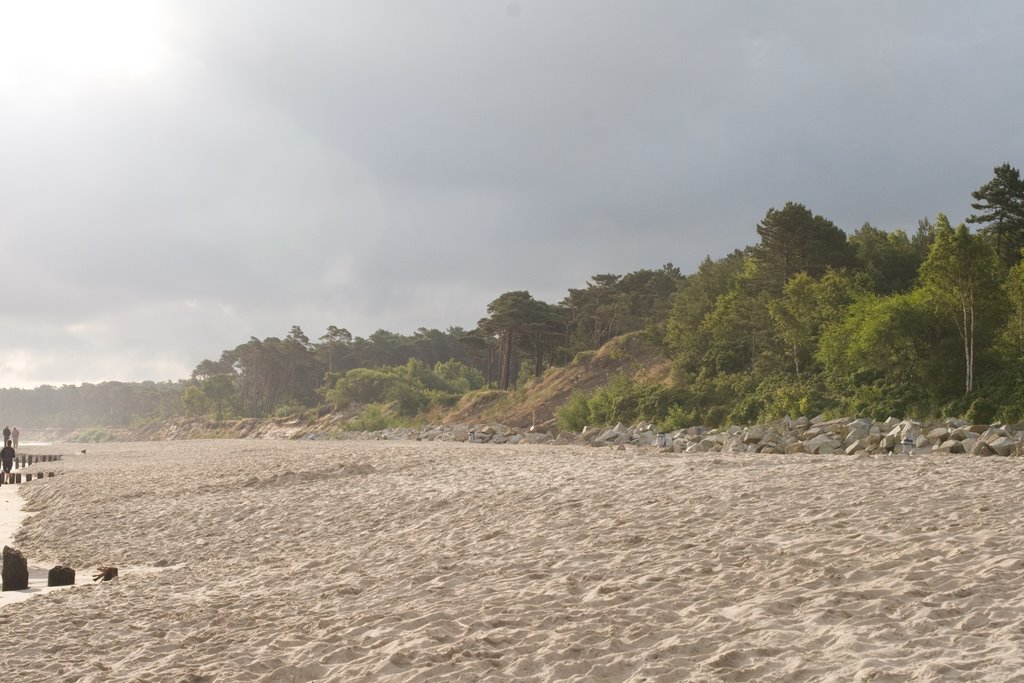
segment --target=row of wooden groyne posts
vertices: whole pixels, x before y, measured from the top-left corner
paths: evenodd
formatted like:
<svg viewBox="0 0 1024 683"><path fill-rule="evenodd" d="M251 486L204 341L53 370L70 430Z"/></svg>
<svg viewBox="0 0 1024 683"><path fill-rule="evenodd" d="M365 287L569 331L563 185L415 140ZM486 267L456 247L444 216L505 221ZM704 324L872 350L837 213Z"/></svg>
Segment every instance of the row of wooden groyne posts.
<svg viewBox="0 0 1024 683"><path fill-rule="evenodd" d="M14 469L9 476L11 479L9 483L19 484L23 482L30 482L35 478L36 480L55 476L54 472L23 473L16 471L32 465L45 462L53 462L61 460L62 455L58 454L31 454L16 456L14 460Z"/></svg>
<svg viewBox="0 0 1024 683"><path fill-rule="evenodd" d="M0 564L0 591L26 590L29 586L29 572L27 560L21 551L9 546L3 546ZM61 454L34 454L17 456L14 461L14 469L9 475L16 484L55 476L54 472L45 472L30 473L16 471L38 463L55 462L63 459ZM47 587L76 585L76 571L69 566L57 565L48 570ZM92 577L94 581L109 581L118 577L118 568L109 566L100 566Z"/></svg>

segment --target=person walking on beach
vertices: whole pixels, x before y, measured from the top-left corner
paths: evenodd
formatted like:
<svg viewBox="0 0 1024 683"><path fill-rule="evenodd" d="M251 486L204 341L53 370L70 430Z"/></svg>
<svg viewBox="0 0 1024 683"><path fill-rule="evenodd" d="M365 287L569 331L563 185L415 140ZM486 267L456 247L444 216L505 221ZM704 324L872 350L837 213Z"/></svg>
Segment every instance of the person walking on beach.
<svg viewBox="0 0 1024 683"><path fill-rule="evenodd" d="M0 481L5 481L9 484L10 475L16 454L11 440L7 440L4 447L0 451L0 467L2 467L2 474L0 474Z"/></svg>
<svg viewBox="0 0 1024 683"><path fill-rule="evenodd" d="M20 432L16 426L13 426L11 432L11 439L13 443L13 448L17 449L19 445L19 440Z"/></svg>
<svg viewBox="0 0 1024 683"><path fill-rule="evenodd" d="M3 441L6 445L6 442L11 439L11 430L9 426L5 426L3 430Z"/></svg>

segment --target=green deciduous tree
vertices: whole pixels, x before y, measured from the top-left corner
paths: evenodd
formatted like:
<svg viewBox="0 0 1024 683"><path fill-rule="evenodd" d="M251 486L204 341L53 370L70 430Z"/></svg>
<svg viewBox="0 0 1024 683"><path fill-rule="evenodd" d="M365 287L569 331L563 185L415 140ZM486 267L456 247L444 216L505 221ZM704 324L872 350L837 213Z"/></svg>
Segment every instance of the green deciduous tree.
<svg viewBox="0 0 1024 683"><path fill-rule="evenodd" d="M927 256L929 244L922 249L902 229L887 233L866 223L849 238L849 242L855 253L857 268L865 273L870 279L873 291L880 294L888 294L907 291L911 288L916 278L918 268Z"/></svg>
<svg viewBox="0 0 1024 683"><path fill-rule="evenodd" d="M738 250L718 260L706 257L695 273L684 278L679 284L676 292L672 297L672 307L669 315L665 337L666 346L675 354L677 365L691 374L699 371L704 356L704 342L701 331L701 325L704 319L713 309L718 298L734 288L744 271L747 257Z"/></svg>
<svg viewBox="0 0 1024 683"><path fill-rule="evenodd" d="M205 379L202 384L202 389L208 400L214 406L216 418L219 421L224 419L224 408L237 395L237 388L234 375L218 374Z"/></svg>
<svg viewBox="0 0 1024 683"><path fill-rule="evenodd" d="M203 392L200 386L192 385L185 388L181 396L183 406L185 415L189 417L194 417L204 415L209 404L206 396Z"/></svg>
<svg viewBox="0 0 1024 683"><path fill-rule="evenodd" d="M920 271L920 286L928 296L936 312L954 324L962 340L965 378L964 393L969 393L973 389L979 342L984 343L992 339L998 324L999 314L1005 300L1002 288L1002 269L1000 261L991 244L980 236L971 234L964 223L953 230L944 214L939 214L936 223L936 240Z"/></svg>
<svg viewBox="0 0 1024 683"><path fill-rule="evenodd" d="M1004 334L1005 339L1011 349L1015 362L1024 356L1024 260L1014 265L1009 271L1005 287L1009 305L1009 309Z"/></svg>
<svg viewBox="0 0 1024 683"><path fill-rule="evenodd" d="M822 331L816 355L823 368L824 378L832 394L839 397L843 408L855 414L868 414L883 419L887 414L906 415L915 408L929 404L928 387L934 384L929 364L934 359L935 317L931 306L921 290L909 293L884 296L864 294L848 307L844 316L826 325Z"/></svg>
<svg viewBox="0 0 1024 683"><path fill-rule="evenodd" d="M716 299L713 307L700 323L698 344L703 351L701 365L704 370L713 374L753 371L756 367L772 363L772 353L776 338L769 311L771 296L769 291L760 286L761 278L760 263L747 259L744 264L744 272L737 279L732 289Z"/></svg>
<svg viewBox="0 0 1024 683"><path fill-rule="evenodd" d="M786 285L780 298L769 303L769 311L778 333L789 349L793 361L795 374L799 377L801 368L814 350L820 325L820 319L815 280L805 273L798 273L792 277Z"/></svg>

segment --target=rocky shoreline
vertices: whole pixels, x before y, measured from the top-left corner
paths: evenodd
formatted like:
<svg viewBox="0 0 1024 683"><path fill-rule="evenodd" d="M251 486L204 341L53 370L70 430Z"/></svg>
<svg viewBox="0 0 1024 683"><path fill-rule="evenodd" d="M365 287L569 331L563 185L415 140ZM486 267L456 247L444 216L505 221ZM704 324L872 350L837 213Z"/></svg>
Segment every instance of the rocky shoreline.
<svg viewBox="0 0 1024 683"><path fill-rule="evenodd" d="M342 417L328 416L312 422L300 419L244 420L221 423L200 420L162 423L133 430L110 430L110 441L158 441L223 438L302 440L390 440L448 441L502 444L572 444L619 448L628 446L656 448L665 453L835 454L858 455L906 454L917 455L931 453L1012 456L1024 455L1024 425L976 424L957 418L925 421L890 418L880 422L865 418L786 418L759 425L722 428L691 427L664 433L645 421L631 427L621 424L605 428L586 428L580 433L551 429L513 427L499 423L434 425L416 428L394 428L375 431L345 431ZM77 432L57 433L49 433L50 440L76 442L82 440Z"/></svg>
<svg viewBox="0 0 1024 683"><path fill-rule="evenodd" d="M663 434L647 422L629 428L622 424L602 429L585 428L583 433L530 431L497 424L483 425L447 425L416 429L409 428L347 433L343 438L396 440L459 441L505 444L531 443L586 444L596 447L613 447L640 446L657 448L666 453L694 453L831 454L864 455L902 454L919 455L933 453L1011 456L1024 455L1024 425L977 425L954 417L939 421L900 420L891 417L881 423L865 418L843 418L827 420L820 416L813 418L782 419L764 425L734 426L720 430L695 426Z"/></svg>

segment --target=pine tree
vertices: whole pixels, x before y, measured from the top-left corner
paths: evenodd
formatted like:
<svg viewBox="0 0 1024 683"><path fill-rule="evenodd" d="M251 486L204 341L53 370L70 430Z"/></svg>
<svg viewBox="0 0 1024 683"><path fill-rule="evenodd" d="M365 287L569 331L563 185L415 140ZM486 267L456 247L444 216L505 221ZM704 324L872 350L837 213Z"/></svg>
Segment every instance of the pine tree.
<svg viewBox="0 0 1024 683"><path fill-rule="evenodd" d="M787 202L781 210L770 208L757 230L762 242L756 247L754 254L766 279L766 286L779 293L793 275L804 272L813 277L821 277L829 267L842 267L850 265L855 261L845 233L830 221L819 215L815 215L802 204Z"/></svg>
<svg viewBox="0 0 1024 683"><path fill-rule="evenodd" d="M1021 258L1021 249L1024 245L1024 182L1021 178L1019 170L1005 163L994 169L994 177L971 195L975 200L970 206L980 213L971 215L967 220L968 223L982 224L979 233L987 237L1004 263L1009 267L1017 263Z"/></svg>

